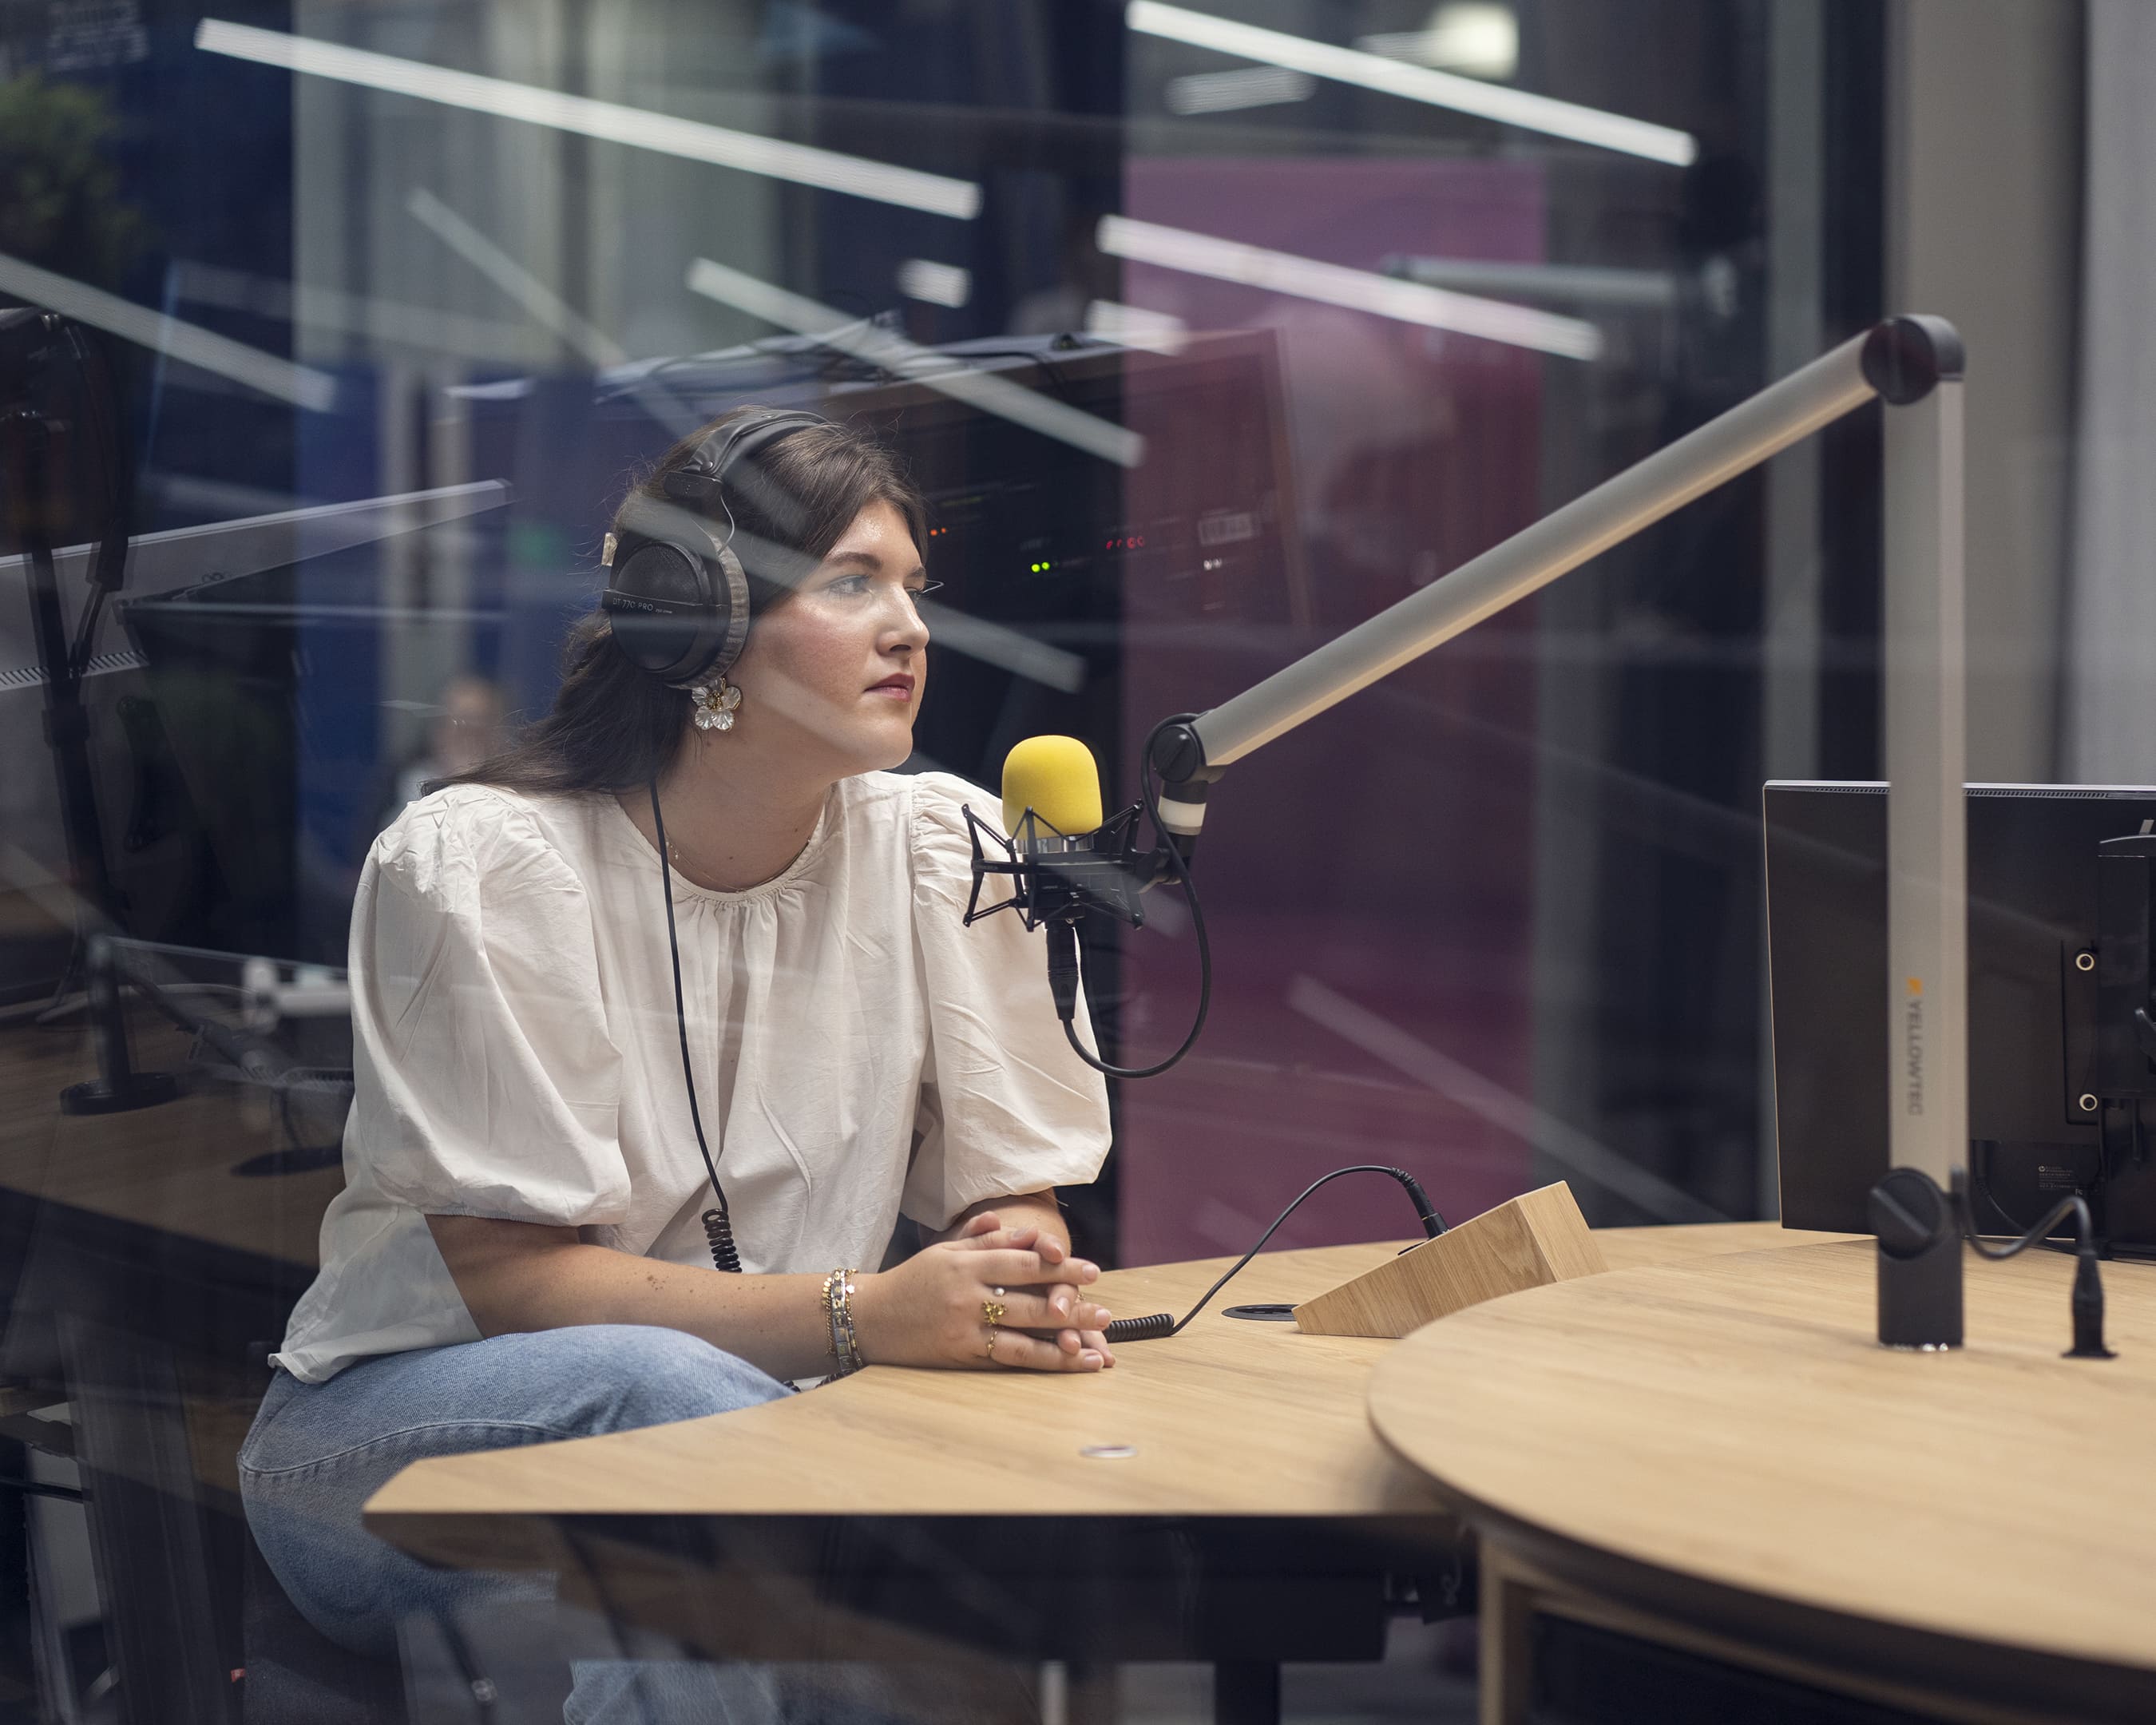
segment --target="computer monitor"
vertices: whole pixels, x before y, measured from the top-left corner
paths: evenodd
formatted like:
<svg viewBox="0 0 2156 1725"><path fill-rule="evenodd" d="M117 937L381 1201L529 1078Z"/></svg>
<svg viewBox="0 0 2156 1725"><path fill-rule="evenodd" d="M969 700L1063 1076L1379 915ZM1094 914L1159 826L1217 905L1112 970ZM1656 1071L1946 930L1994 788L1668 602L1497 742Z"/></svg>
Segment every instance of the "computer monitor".
<svg viewBox="0 0 2156 1725"><path fill-rule="evenodd" d="M2156 1250L2156 1171L2133 1111L2096 1101L2097 845L2156 823L2156 787L1970 784L1968 789L1969 1167L1978 1225L1984 1233L2020 1233L2068 1191L2088 1196L2112 1247ZM1876 783L1770 782L1763 793L1774 1063L1782 1221L1789 1227L1867 1232L1866 1194L1888 1165L1886 785Z"/></svg>

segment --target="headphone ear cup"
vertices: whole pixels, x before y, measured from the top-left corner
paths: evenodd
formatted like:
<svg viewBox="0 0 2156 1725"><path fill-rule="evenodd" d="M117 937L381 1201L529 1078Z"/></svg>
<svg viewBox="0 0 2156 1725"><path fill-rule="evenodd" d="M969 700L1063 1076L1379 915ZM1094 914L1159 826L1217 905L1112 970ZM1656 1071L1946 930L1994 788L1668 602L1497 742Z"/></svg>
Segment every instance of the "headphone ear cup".
<svg viewBox="0 0 2156 1725"><path fill-rule="evenodd" d="M692 654L700 628L698 613L704 608L704 590L691 559L677 546L648 542L636 548L613 569L611 586L633 600L650 601L669 608L654 612L610 604L612 634L616 645L629 661L649 674L671 681L675 668Z"/></svg>
<svg viewBox="0 0 2156 1725"><path fill-rule="evenodd" d="M612 634L619 649L637 667L670 685L685 686L731 667L745 640L749 615L749 594L744 572L731 549L719 548L715 557L698 557L673 542L649 541L636 547L613 572L612 588L633 600L645 600L666 608L654 612L610 604Z"/></svg>
<svg viewBox="0 0 2156 1725"><path fill-rule="evenodd" d="M706 568L712 575L713 614L711 621L711 655L698 669L680 680L696 682L730 670L738 659L746 639L751 616L751 594L744 568L731 547L721 545Z"/></svg>

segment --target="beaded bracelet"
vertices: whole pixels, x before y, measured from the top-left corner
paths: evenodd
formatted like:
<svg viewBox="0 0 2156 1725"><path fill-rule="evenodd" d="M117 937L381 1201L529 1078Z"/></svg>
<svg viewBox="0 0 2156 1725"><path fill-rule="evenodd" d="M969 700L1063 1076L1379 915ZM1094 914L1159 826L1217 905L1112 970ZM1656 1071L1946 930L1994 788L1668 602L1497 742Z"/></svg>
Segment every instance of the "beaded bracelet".
<svg viewBox="0 0 2156 1725"><path fill-rule="evenodd" d="M860 1353L850 1302L856 1287L851 1279L855 1272L850 1269L834 1270L824 1280L823 1297L831 1337L829 1352L838 1363L833 1376L842 1377L860 1369L865 1363Z"/></svg>

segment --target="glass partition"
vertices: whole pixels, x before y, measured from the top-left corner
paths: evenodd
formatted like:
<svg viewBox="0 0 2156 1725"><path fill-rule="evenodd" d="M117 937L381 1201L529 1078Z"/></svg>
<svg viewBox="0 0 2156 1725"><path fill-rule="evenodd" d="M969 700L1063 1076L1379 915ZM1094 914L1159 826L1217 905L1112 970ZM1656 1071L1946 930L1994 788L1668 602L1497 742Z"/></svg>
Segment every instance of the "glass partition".
<svg viewBox="0 0 2156 1725"><path fill-rule="evenodd" d="M965 928L958 809L997 825L1004 757L1021 739L1077 737L1097 762L1106 811L1137 803L1163 719L1206 710L1431 583L1889 312L1956 318L1969 342L1971 773L1980 778L2142 783L2132 454L2146 444L2142 400L2089 341L2138 353L2133 104L2103 80L2156 44L2059 0L1962 34L1921 0L726 1L0 6L0 1712L59 1720L249 1717L318 1624L243 1506L240 1448L299 1301L341 1277L431 1276L442 1310L354 1358L478 1341L477 1286L421 1214L553 1227L557 1243L703 1263L701 1138L758 1271L826 1272L780 1236L858 1189L877 1236L860 1268L907 1262L989 1197L1057 1184L1073 1250L1111 1271L1238 1255L1328 1171L1394 1164L1455 1224L1559 1180L1601 1228L1771 1219L1779 1211L1762 784L1871 778L1879 768L1881 431L1866 408L1238 763L1212 788L1188 895L1163 880L1139 928L1090 917L1083 1006L1102 1058L1163 1075L1100 1083L1070 1055L1040 977L974 970L1011 917ZM949 803L895 850L888 927L780 892L768 941L710 948L712 919L740 916L827 844L837 803L783 844L790 803L755 801L761 698L745 670L738 811L683 793L661 886L655 773L602 702L583 778L525 778L469 842L504 845L530 798L610 833L579 930L540 918L455 988L499 988L512 958L553 1024L509 1062L502 1023L450 1004L409 1095L403 1029L477 911L448 916L387 994L386 880L503 755L547 732L565 660L638 547L625 495L741 535L689 473L706 427L747 405L840 423L885 451L898 601L875 649L917 702L903 747L869 762L801 719L773 758L819 794ZM550 1146L512 1072L570 1089L601 1042L623 1063L555 1117L613 1144L644 1095L685 1171L646 1226L635 1173L583 1204L527 1201ZM323 1656L326 1692L403 1693L415 1717L451 1717L415 1671L508 1694L562 1650ZM1192 1665L1018 1660L1039 1717L1173 1717ZM1466 1631L1395 1629L1358 1708L1472 1704ZM1274 1249L1407 1240L1416 1213L1389 1181L1330 1185L1286 1222ZM470 1137L464 1174L392 1178L385 1145ZM518 923L542 890L480 860L489 916ZM814 584L756 561L756 634ZM371 1262L346 1219L403 1217L408 1258Z"/></svg>

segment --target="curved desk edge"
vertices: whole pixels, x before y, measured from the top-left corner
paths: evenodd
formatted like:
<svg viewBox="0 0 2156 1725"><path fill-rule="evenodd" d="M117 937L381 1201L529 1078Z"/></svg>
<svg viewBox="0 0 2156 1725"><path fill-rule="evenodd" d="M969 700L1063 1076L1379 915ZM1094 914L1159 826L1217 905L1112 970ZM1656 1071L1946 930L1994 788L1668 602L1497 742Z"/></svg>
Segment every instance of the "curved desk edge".
<svg viewBox="0 0 2156 1725"><path fill-rule="evenodd" d="M1822 1689L1984 1725L2156 1717L2156 1656L2148 1668L1955 1634L1920 1623L1886 1619L1740 1586L1567 1534L1478 1496L1410 1455L1388 1423L1385 1378L1402 1364L1398 1353L1373 1373L1369 1398L1372 1429L1401 1466L1418 1471L1477 1538L1482 1579L1484 1725L1523 1725L1527 1717L1527 1620L1537 1613L1556 1615ZM1507 1305L1596 1282L1604 1296L1704 1271L1702 1254L1687 1261L1645 1266L1507 1296ZM1869 1270L1869 1237L1817 1238L1799 1248L1806 1255L1861 1253ZM1784 1250L1715 1255L1714 1270L1783 1259ZM1474 1316L1472 1308L1417 1332L1419 1336ZM2062 1337L2067 1319L2061 1281L2058 1319Z"/></svg>

